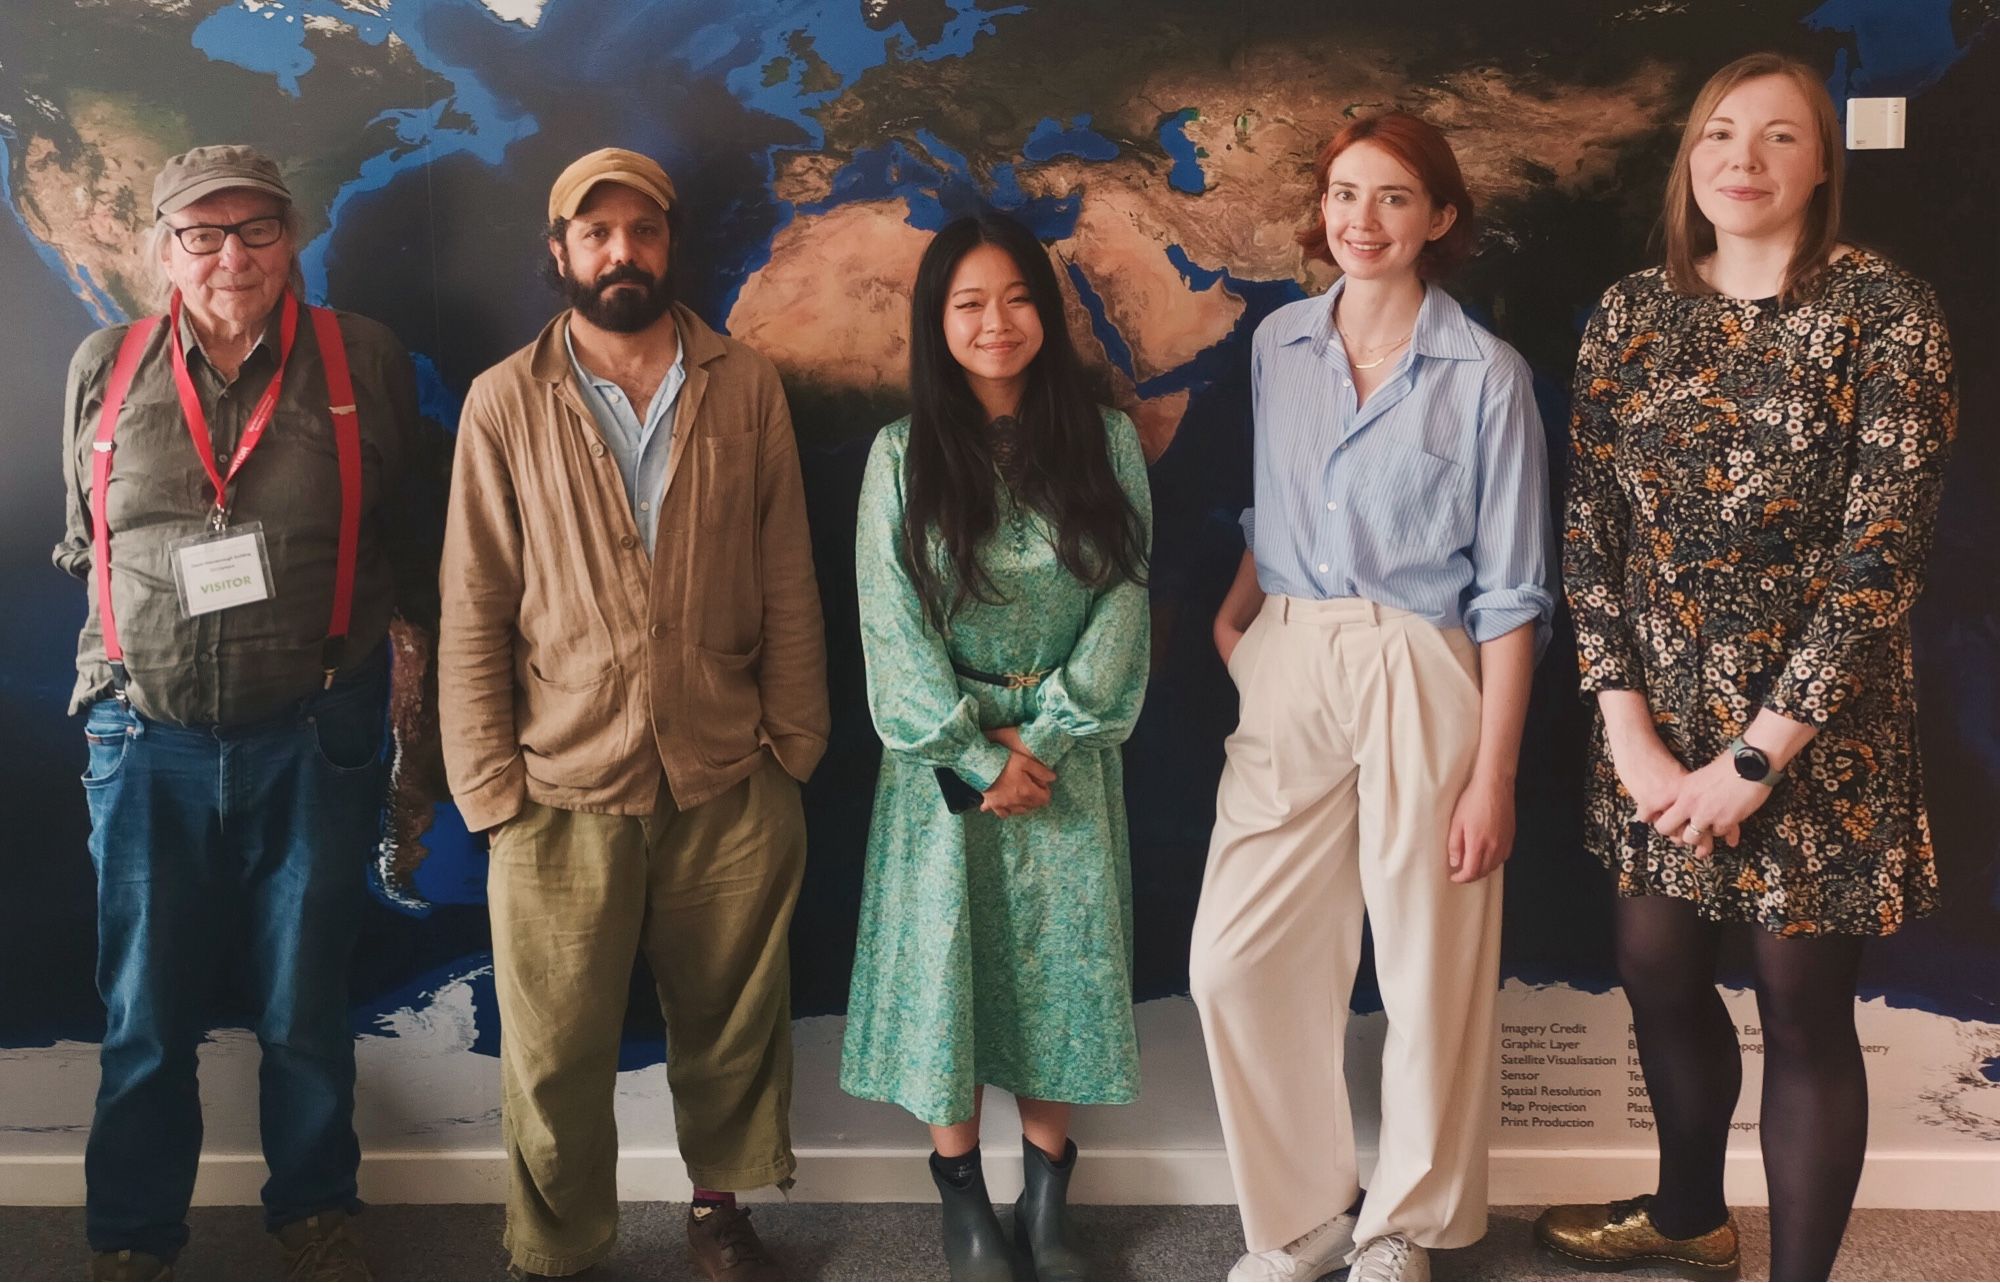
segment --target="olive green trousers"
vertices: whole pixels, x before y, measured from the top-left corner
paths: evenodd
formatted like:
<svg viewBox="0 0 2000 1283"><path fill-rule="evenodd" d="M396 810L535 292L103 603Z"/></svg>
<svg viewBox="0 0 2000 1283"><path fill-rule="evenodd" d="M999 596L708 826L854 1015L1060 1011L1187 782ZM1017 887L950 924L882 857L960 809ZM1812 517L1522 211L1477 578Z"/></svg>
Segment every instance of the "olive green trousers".
<svg viewBox="0 0 2000 1283"><path fill-rule="evenodd" d="M722 795L682 813L662 785L660 805L650 817L571 812L532 803L492 835L488 883L501 1033L503 1127L510 1168L506 1240L514 1266L536 1274L565 1275L586 1269L609 1253L616 1234L618 1136L612 1103L634 959L642 949L654 976L667 1029L667 1069L679 1149L695 1186L740 1191L790 1180L795 1166L789 1131L792 1072L787 935L802 877L806 839L798 785L768 758L753 774Z"/></svg>

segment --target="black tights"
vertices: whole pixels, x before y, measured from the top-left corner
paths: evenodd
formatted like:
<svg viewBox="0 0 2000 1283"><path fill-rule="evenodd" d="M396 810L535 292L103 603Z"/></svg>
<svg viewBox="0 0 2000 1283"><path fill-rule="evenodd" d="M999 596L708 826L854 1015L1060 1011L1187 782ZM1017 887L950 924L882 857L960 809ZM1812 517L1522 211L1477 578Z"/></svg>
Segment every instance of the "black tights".
<svg viewBox="0 0 2000 1283"><path fill-rule="evenodd" d="M1862 936L1784 937L1752 928L1755 986L1766 1054L1761 1110L1762 1152L1770 1191L1772 1280L1827 1279L1844 1233L1867 1146L1866 1074L1853 1017ZM1725 1151L1742 1078L1735 1026L1714 984L1722 926L1706 921L1686 902L1664 897L1619 898L1616 911L1618 965L1633 1012L1635 1035L1658 1133L1660 1178L1650 1214L1662 1232L1674 1237L1694 1236L1720 1225L1727 1214L1723 1193Z"/></svg>

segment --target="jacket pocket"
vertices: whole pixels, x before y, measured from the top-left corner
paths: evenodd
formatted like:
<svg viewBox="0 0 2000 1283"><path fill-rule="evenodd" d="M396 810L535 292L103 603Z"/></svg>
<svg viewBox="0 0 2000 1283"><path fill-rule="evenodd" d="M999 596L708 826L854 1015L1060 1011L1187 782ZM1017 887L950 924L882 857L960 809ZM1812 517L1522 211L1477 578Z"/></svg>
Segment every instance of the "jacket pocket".
<svg viewBox="0 0 2000 1283"><path fill-rule="evenodd" d="M520 728L522 750L529 776L548 784L578 788L598 787L622 763L628 749L622 666L612 664L594 676L547 675L532 661L528 662Z"/></svg>
<svg viewBox="0 0 2000 1283"><path fill-rule="evenodd" d="M729 766L757 751L762 714L758 677L761 640L744 653L721 651L698 645L693 647L694 670L689 687L689 721L702 728L697 740L700 756L711 766Z"/></svg>
<svg viewBox="0 0 2000 1283"><path fill-rule="evenodd" d="M754 523L756 507L756 447L759 439L754 432L723 435L704 434L697 439L697 488L693 498L696 508L696 524L703 528L748 531Z"/></svg>

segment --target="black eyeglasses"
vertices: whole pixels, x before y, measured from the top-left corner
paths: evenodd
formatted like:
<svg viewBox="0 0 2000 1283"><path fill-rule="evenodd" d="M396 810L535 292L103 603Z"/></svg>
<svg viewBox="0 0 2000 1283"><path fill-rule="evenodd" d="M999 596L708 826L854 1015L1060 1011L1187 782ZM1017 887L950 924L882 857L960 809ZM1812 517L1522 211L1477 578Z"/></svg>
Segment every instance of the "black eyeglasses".
<svg viewBox="0 0 2000 1283"><path fill-rule="evenodd" d="M220 252L231 234L236 234L246 248L255 249L266 247L278 241L286 231L282 216L264 216L228 225L195 225L170 228L184 250L193 255L206 256Z"/></svg>

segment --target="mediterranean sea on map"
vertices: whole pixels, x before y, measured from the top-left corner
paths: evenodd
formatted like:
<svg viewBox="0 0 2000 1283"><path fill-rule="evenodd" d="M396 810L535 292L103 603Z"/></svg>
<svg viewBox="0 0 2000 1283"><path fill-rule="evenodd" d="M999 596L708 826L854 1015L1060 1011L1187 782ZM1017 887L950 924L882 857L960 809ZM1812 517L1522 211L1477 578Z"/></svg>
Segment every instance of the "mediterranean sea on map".
<svg viewBox="0 0 2000 1283"><path fill-rule="evenodd" d="M1153 686L1127 755L1141 999L1186 992L1185 953L1234 699L1207 626L1242 549L1235 516L1249 502L1248 338L1269 311L1328 284L1291 240L1312 199L1312 152L1351 114L1400 104L1448 129L1481 209L1480 255L1451 285L1479 319L1527 355L1559 468L1570 370L1582 321L1607 283L1651 261L1648 240L1681 116L1703 76L1738 52L1781 47L1824 68L1833 96L1907 96L1909 147L1850 155L1850 231L1937 284L1961 355L1964 415L1928 593L1916 611L1925 755L1947 907L1871 953L1864 993L1959 1020L2000 1020L2000 843L1987 813L2000 788L2000 528L1996 513L2000 255L1995 236L2000 9L1995 0L1411 2L1046 0L12 0L0 10L0 245L9 393L0 421L7 503L0 510L0 770L0 1047L98 1038L103 1015L92 985L93 894L80 789L83 742L63 710L84 594L46 560L62 526L57 457L63 368L84 333L148 310L139 245L159 162L197 142L251 141L280 159L307 219L309 294L391 324L418 360L426 413L449 429L471 377L529 339L559 304L542 277L541 215L552 175L584 150L615 143L659 157L687 201L682 294L707 320L770 355L785 377L800 435L833 674L834 742L806 792L812 856L793 938L798 1014L838 1013L844 1003L877 746L863 702L850 536L871 433L904 410L908 286L927 236L956 214L992 206L1020 216L1048 243L1101 394L1141 424L1158 508ZM1512 979L1608 987L1608 885L1578 840L1584 709L1565 620L1539 671L1521 776L1520 841L1508 870L1505 969ZM377 894L355 965L357 1029L458 981L492 1012L482 849L446 805L430 830L412 904ZM635 1001L626 1063L660 1057L658 1013ZM474 1051L493 1050L495 1021L483 1017Z"/></svg>

